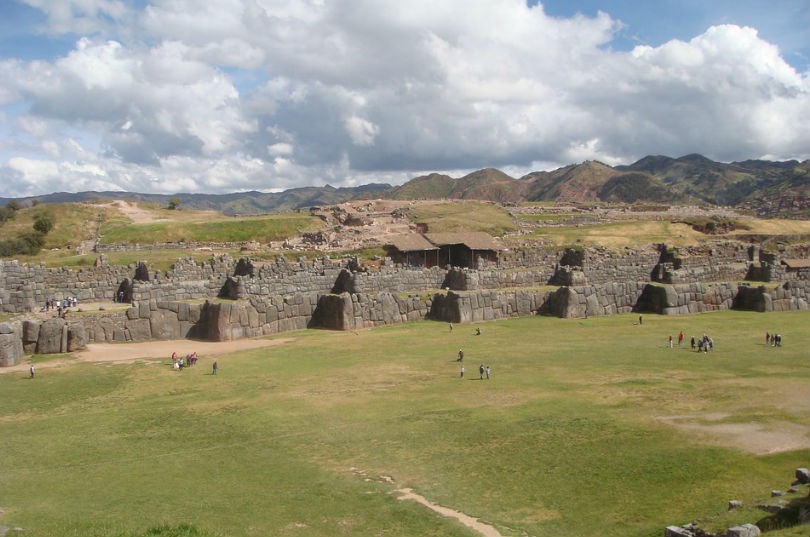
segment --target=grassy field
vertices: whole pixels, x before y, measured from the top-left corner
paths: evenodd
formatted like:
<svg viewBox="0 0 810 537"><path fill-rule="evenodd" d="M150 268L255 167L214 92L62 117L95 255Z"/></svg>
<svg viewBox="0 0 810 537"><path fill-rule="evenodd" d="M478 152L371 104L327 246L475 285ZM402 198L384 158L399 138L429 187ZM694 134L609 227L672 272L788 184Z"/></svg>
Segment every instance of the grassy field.
<svg viewBox="0 0 810 537"><path fill-rule="evenodd" d="M723 235L709 235L695 230L689 224L664 220L633 220L632 216L625 219L609 223L552 226L536 228L530 235L523 235L513 240L524 240L528 237L541 238L545 244L551 244L559 247L578 244L585 246L598 245L613 249L630 248L651 244L662 243L675 247L691 246L701 242L721 240L725 238L733 240L745 235L755 234L764 238L772 236L781 242L786 242L788 237L793 237L798 241L806 241L810 236L810 222L794 220L778 220L745 218L739 220L740 229ZM551 223L571 217L571 215L551 213L547 214L537 214L521 215L521 220Z"/></svg>
<svg viewBox="0 0 810 537"><path fill-rule="evenodd" d="M197 368L174 372L165 357L128 364L80 363L41 370L33 381L20 372L0 374L0 448L4 456L0 523L32 536L336 536L475 536L476 532L413 502L398 500L394 490L408 487L435 503L482 519L506 536L660 536L665 526L698 519L708 530L766 518L754 505L770 502L770 490L788 488L795 468L808 464L810 312L760 314L724 312L677 317L645 316L643 326L631 315L573 320L539 317L448 327L444 323L424 322L356 332L305 331L278 335L279 345L218 358L220 374L210 375L211 359L203 355ZM716 347L708 355L666 346L667 337L683 330L687 336L710 334ZM782 333L784 347L765 346L765 331ZM461 380L455 358L459 348L465 349L467 377ZM478 363L492 365L492 380L478 381ZM806 535L806 527L772 532L779 537ZM729 499L743 500L745 509L726 512ZM786 446L786 451L764 454L773 446Z"/></svg>
<svg viewBox="0 0 810 537"><path fill-rule="evenodd" d="M128 243L201 242L236 242L255 241L264 242L277 241L306 232L322 229L323 223L319 219L295 213L256 217L230 218L223 217L200 222L194 221L180 221L158 222L138 225L118 226L102 226L103 244Z"/></svg>
<svg viewBox="0 0 810 537"><path fill-rule="evenodd" d="M416 223L428 225L428 232L468 232L479 231L498 236L510 231L515 231L517 227L511 216L504 208L492 203L465 201L415 205L407 209L408 216Z"/></svg>

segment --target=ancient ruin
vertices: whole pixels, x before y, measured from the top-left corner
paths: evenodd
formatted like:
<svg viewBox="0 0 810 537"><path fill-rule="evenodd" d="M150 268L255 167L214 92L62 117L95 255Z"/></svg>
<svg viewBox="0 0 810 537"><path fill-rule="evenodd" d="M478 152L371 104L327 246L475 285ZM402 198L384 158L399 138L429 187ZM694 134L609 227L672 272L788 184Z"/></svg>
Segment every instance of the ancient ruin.
<svg viewBox="0 0 810 537"><path fill-rule="evenodd" d="M9 261L0 261L0 310L21 315L22 320L0 323L0 366L15 365L25 354L71 352L91 342L118 342L184 338L223 341L309 328L349 330L420 320L465 323L539 314L570 318L634 312L669 315L732 309L766 312L808 309L810 301L810 265L804 261L808 252L799 246L776 253L764 252L758 247L731 241L714 243L677 252L663 244L619 253L600 248L564 249L500 249L496 254L463 257L469 267L417 263L414 256L402 264L387 258L377 267L365 267L356 259L302 259L293 262L280 255L272 263L214 255L206 264L180 258L169 272L151 270L145 261L131 266L108 266L102 256L94 267L75 270L64 268L52 269ZM62 313L45 308L46 301L76 296L79 306ZM117 311L83 311L82 303L113 303L124 301ZM445 236L431 244L456 244Z"/></svg>

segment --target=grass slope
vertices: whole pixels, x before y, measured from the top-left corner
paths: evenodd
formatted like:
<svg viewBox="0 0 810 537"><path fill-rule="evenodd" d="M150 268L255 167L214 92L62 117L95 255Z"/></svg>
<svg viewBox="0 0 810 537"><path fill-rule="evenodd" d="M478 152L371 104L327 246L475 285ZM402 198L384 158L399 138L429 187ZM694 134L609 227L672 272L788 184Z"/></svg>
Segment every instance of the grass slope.
<svg viewBox="0 0 810 537"><path fill-rule="evenodd" d="M482 231L498 237L508 231L515 231L518 227L508 212L500 206L490 203L466 201L417 205L407 208L408 216L416 223L426 225L429 232L459 232Z"/></svg>
<svg viewBox="0 0 810 537"><path fill-rule="evenodd" d="M241 242L254 240L261 242L278 241L308 231L314 231L322 228L322 222L310 216L293 213L277 215L245 218L233 218L223 217L202 222L177 221L159 222L138 225L112 226L103 228L103 244L125 243L206 242Z"/></svg>
<svg viewBox="0 0 810 537"><path fill-rule="evenodd" d="M536 317L480 324L482 336L473 336L473 326L424 322L356 332L307 331L277 336L284 344L219 358L220 374L209 375L211 360L203 355L199 366L180 372L171 371L166 357L133 364L82 364L42 370L32 381L22 373L0 374L0 449L4 454L0 524L23 527L25 535L60 536L202 535L207 536L300 535L473 536L474 532L417 504L397 500L393 489L407 486L432 501L491 522L504 536L659 536L666 525L702 518L703 526L720 528L765 517L753 508L726 513L726 502L733 497L752 507L773 489L786 487L796 466L805 466L810 449L759 456L744 450L745 443L724 436L723 427L743 425L777 433L806 425L810 412L806 404L810 312L767 314L724 312L680 317L646 317L643 326L627 315L577 320ZM709 355L665 347L666 337L682 330L688 335L710 333L717 345ZM783 348L766 347L763 334L778 329L784 336ZM480 382L474 371L480 362L492 365L493 379ZM465 349L468 378L459 379L456 351ZM689 432L674 426L686 416L705 429ZM770 535L785 537L801 534L791 528Z"/></svg>

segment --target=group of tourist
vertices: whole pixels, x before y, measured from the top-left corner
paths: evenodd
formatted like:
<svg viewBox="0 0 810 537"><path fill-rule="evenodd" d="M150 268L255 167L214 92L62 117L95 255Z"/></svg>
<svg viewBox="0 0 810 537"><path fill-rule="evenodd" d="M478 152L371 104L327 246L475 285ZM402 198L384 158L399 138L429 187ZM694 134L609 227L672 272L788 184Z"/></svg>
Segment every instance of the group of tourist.
<svg viewBox="0 0 810 537"><path fill-rule="evenodd" d="M701 337L696 340L694 336L691 339L691 346L692 350L697 350L697 352L702 352L706 353L711 350L713 350L714 343L712 338L711 338L705 334Z"/></svg>
<svg viewBox="0 0 810 537"><path fill-rule="evenodd" d="M46 311L55 310L58 317L64 317L71 307L75 308L78 304L78 298L75 296L59 299L46 299L44 309Z"/></svg>
<svg viewBox="0 0 810 537"><path fill-rule="evenodd" d="M697 350L699 352L707 352L713 349L714 341L708 335L704 334L701 338L697 338L693 335L690 339L690 346L693 351ZM678 347L681 347L685 338L684 332L682 330L677 337L677 343ZM668 338L668 348L674 348L674 339L671 334Z"/></svg>
<svg viewBox="0 0 810 537"><path fill-rule="evenodd" d="M491 366L482 364L479 365L479 380L483 380L485 378L489 381L491 374ZM464 353L462 349L459 349L457 356L456 362L460 362L460 378L464 378L465 374L464 357ZM481 335L480 329L476 329L476 335Z"/></svg>
<svg viewBox="0 0 810 537"><path fill-rule="evenodd" d="M773 333L773 334L766 332L766 344L770 346L781 346L782 342L782 338L781 334Z"/></svg>
<svg viewBox="0 0 810 537"><path fill-rule="evenodd" d="M196 351L188 355L182 356L178 356L176 352L172 352L172 365L174 369L179 370L183 369L185 367L190 367L196 365L198 360L198 356Z"/></svg>

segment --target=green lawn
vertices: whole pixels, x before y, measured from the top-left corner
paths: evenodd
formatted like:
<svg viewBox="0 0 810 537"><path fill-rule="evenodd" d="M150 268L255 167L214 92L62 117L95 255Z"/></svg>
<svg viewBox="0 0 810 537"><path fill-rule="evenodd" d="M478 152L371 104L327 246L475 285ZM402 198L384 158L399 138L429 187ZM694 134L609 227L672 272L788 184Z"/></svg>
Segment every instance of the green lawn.
<svg viewBox="0 0 810 537"><path fill-rule="evenodd" d="M686 316L646 316L639 326L636 314L575 320L540 317L449 327L444 323L424 322L356 332L307 331L277 335L280 345L218 357L219 375L209 375L212 359L203 355L197 367L175 373L164 358L129 364L76 363L59 368L41 368L33 381L23 373L0 373L0 449L4 455L0 523L32 536L103 536L188 535L215 536L474 536L476 532L413 502L397 500L394 490L407 487L435 503L478 517L507 536L661 536L665 526L699 520L710 530L765 518L754 506L769 501L770 490L788 488L795 468L808 465L809 312L767 314L724 312ZM710 334L716 348L707 354L667 348L666 339L682 330L688 336ZM749 450L771 443L797 448L780 453L758 454ZM785 344L779 348L765 346L765 331L781 332ZM461 380L455 358L459 347L465 350L466 378ZM492 365L492 380L478 381L478 364ZM726 513L729 499L743 500L746 509ZM781 537L806 535L806 528L769 533Z"/></svg>

